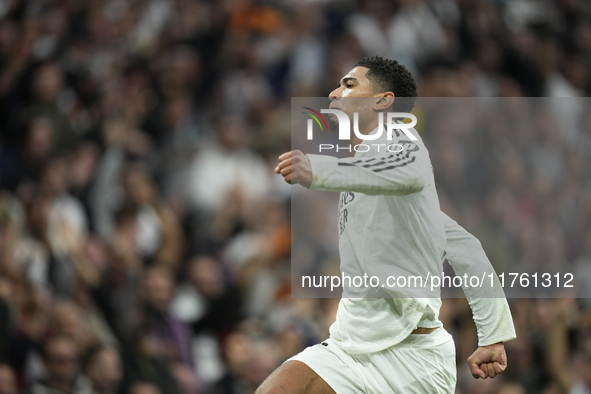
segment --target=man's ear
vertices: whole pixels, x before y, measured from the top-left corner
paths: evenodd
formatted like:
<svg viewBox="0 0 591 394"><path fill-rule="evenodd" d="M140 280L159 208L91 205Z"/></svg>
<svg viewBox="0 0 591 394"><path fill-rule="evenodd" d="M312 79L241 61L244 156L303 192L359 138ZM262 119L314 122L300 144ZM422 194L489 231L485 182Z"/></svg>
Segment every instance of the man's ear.
<svg viewBox="0 0 591 394"><path fill-rule="evenodd" d="M395 99L395 95L391 92L385 92L387 93L383 93L378 97L376 97L376 99L374 103L373 108L375 111L380 112L385 110L392 106L393 103Z"/></svg>

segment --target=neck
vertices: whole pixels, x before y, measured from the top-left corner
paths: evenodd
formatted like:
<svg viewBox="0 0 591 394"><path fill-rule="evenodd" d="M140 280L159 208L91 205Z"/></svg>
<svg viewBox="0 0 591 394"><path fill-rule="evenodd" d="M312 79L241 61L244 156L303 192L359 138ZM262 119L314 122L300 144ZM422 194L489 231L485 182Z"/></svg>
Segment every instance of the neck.
<svg viewBox="0 0 591 394"><path fill-rule="evenodd" d="M50 387L65 394L69 394L72 392L73 388L73 384L59 380L51 380L48 382Z"/></svg>
<svg viewBox="0 0 591 394"><path fill-rule="evenodd" d="M367 135L369 134L379 126L379 117L377 116L373 116L371 120L363 125L359 124L359 132L363 135ZM362 143L362 139L358 137L355 133L352 133L351 142L352 145L354 146Z"/></svg>

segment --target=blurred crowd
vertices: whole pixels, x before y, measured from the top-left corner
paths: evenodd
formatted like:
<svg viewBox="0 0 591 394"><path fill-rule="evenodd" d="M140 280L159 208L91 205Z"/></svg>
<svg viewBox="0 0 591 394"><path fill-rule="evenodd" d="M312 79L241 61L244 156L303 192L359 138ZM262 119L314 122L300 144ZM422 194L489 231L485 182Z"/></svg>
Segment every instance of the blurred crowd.
<svg viewBox="0 0 591 394"><path fill-rule="evenodd" d="M0 5L0 393L250 394L283 360L326 337L339 300L290 298L290 187L273 172L279 154L290 149L290 97L325 97L359 58L377 54L402 61L416 76L421 97L552 96L550 109L544 111L518 101L490 123L482 131L456 117L423 131L434 167L443 210L478 236L499 272L517 265L554 269L567 266L591 290L591 112L588 100L558 98L586 96L591 92L591 4L585 0L337 0L1 0ZM509 369L495 380L472 380L464 361L476 347L476 332L464 299L446 299L440 316L458 345L458 393L505 394L589 394L591 390L591 294L560 293L561 299L511 299L519 339L508 343ZM534 111L534 126L519 124L519 111Z"/></svg>

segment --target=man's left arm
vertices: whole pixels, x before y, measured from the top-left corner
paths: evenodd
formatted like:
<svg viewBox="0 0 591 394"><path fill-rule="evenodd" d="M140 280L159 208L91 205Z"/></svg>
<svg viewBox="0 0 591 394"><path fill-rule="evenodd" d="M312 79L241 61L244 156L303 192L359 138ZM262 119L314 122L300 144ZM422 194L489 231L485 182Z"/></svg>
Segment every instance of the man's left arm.
<svg viewBox="0 0 591 394"><path fill-rule="evenodd" d="M467 286L463 288L472 311L478 334L478 341L479 347L468 360L472 375L476 378L494 377L499 373L503 372L507 365L507 360L503 343L516 338L515 331L509 307L498 278L479 241L445 213L441 212L447 239L446 258L458 276L474 276L488 280L493 277L492 286L489 282L481 287L471 287Z"/></svg>

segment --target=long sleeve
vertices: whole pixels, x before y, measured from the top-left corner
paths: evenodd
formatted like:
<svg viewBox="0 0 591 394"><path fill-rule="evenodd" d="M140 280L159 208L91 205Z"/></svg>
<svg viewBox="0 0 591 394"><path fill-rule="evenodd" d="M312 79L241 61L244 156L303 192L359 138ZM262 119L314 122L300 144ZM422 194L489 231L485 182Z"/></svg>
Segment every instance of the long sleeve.
<svg viewBox="0 0 591 394"><path fill-rule="evenodd" d="M389 195L402 196L422 191L431 181L431 168L428 154L421 142L417 143L410 141L398 141L399 146L390 145L392 152L387 151L385 146L380 147L382 152L374 155L360 155L349 158L338 158L330 156L308 154L312 168L312 183L310 189L336 192L345 191L360 192L369 195ZM395 153L394 150L401 150Z"/></svg>
<svg viewBox="0 0 591 394"><path fill-rule="evenodd" d="M484 272L487 279L492 272L494 279L494 288L486 285L481 288L464 287L463 289L469 303L477 329L479 346L485 346L514 339L516 336L511 314L508 304L498 278L479 241L445 213L441 212L443 219L447 241L447 251L446 258L458 276L464 275L482 277Z"/></svg>

